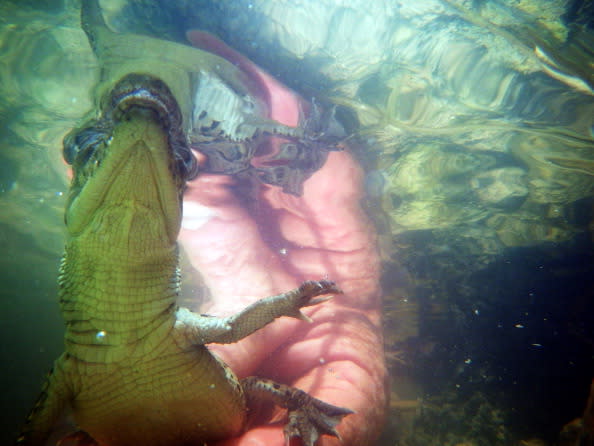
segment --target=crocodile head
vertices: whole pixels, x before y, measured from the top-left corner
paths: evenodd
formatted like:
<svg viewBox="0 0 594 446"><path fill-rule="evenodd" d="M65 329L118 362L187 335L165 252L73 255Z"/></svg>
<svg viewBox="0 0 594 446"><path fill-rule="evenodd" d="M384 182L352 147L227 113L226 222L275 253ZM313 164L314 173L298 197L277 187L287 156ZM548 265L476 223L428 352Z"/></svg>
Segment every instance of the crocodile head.
<svg viewBox="0 0 594 446"><path fill-rule="evenodd" d="M177 102L165 83L149 75L129 74L121 79L101 100L99 117L70 132L64 139L64 158L73 167L73 178L66 207L65 220L69 236L75 238L89 232L101 233L105 243L116 242L113 238L125 234L126 245L145 244L147 240L158 240L170 244L175 243L180 228L182 195L186 181L197 175L197 164L188 147L181 126L181 115ZM119 246L122 240L117 240Z"/></svg>

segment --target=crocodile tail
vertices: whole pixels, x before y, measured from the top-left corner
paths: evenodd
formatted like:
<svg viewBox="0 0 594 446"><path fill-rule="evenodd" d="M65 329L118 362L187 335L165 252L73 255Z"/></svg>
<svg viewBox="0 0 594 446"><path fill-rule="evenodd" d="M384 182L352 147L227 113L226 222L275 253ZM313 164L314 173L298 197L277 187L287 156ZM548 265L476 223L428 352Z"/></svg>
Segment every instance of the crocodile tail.
<svg viewBox="0 0 594 446"><path fill-rule="evenodd" d="M56 423L63 414L70 401L72 392L62 368L65 354L54 363L54 367L49 371L41 392L33 408L29 414L19 436L16 441L16 446L43 446L46 442L52 431Z"/></svg>

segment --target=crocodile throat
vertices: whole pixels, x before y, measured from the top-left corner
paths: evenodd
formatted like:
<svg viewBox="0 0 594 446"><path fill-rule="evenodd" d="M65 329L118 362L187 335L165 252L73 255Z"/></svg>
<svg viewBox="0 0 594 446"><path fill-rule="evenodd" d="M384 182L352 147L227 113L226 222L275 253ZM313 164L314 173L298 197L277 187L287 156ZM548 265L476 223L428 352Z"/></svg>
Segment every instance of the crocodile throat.
<svg viewBox="0 0 594 446"><path fill-rule="evenodd" d="M182 195L185 182L196 171L189 151L182 142L179 114L175 101L163 82L151 77L133 74L121 79L102 101L101 116L65 137L64 150L65 158L72 164L74 175L65 217L69 237L60 275L60 301L67 325L66 342L68 352L81 359L93 362L111 362L131 354L129 346L132 342L139 347L139 355L154 350L156 346L143 343L156 330L168 330L172 327L173 312L179 277L176 239L180 228Z"/></svg>

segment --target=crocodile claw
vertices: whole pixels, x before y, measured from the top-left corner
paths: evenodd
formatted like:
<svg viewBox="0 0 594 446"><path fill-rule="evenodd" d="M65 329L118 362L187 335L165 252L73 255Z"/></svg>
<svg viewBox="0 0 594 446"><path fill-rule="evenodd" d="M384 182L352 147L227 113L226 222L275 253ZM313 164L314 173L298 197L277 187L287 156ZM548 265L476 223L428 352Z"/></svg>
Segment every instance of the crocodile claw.
<svg viewBox="0 0 594 446"><path fill-rule="evenodd" d="M327 158L329 151L341 151L340 143L345 140L346 134L345 130L335 117L334 108L324 111L317 104L312 97L310 116L305 119L301 111L299 135L280 135L288 141L280 145L277 153L262 160L259 167L255 169L259 178L263 183L282 187L284 192L299 196L303 194L303 184L309 177L323 166Z"/></svg>
<svg viewBox="0 0 594 446"><path fill-rule="evenodd" d="M338 407L315 398L302 390L267 379L253 376L244 378L241 382L249 401L261 399L270 399L278 405L288 409L288 420L284 430L286 445L290 444L292 438L300 438L304 446L313 446L321 435L333 436L341 440L335 428L346 415L355 413L348 408Z"/></svg>
<svg viewBox="0 0 594 446"><path fill-rule="evenodd" d="M280 187L287 193L298 196L302 195L304 182L325 164L329 151L342 150L340 143L345 140L346 132L334 115L334 107L323 111L312 98L310 113L307 119L301 111L298 127L293 127L260 117L251 109L245 113L240 123L236 123L234 131L223 129L219 116L226 116L223 109L217 109L219 114L203 110L197 115L194 129L191 136L193 147L203 153L207 158L201 171L215 174L234 175L254 174L263 183ZM231 103L237 107L238 98L227 92ZM270 138L276 138L276 144L270 144ZM218 87L223 88L219 81Z"/></svg>
<svg viewBox="0 0 594 446"><path fill-rule="evenodd" d="M285 315L291 317L297 318L306 322L312 322L311 318L304 314L300 310L301 308L316 305L326 301L332 298L332 296L317 297L331 293L342 294L343 292L334 282L327 280L322 280L320 281L306 281L298 288L286 294L286 295L291 301L293 306L293 310Z"/></svg>
<svg viewBox="0 0 594 446"><path fill-rule="evenodd" d="M264 183L281 187L285 193L289 193L296 196L301 196L303 192L303 183L314 173L321 168L326 160L329 151L323 145L315 146L313 142L296 141L281 144L279 152L274 156L266 159L264 163L265 167L260 167L256 168L256 172L260 181Z"/></svg>
<svg viewBox="0 0 594 446"><path fill-rule="evenodd" d="M287 446L290 444L290 440L295 437L300 438L305 446L313 446L319 437L325 434L341 439L335 428L341 421L344 416L354 413L352 410L332 405L324 402L296 389L299 394L301 407L297 408L293 410L289 409L288 417L288 421L284 429L285 440Z"/></svg>
<svg viewBox="0 0 594 446"><path fill-rule="evenodd" d="M299 293L305 297L311 298L325 294L334 293L342 294L342 290L337 286L335 282L328 280L322 280L318 281L309 281L303 282L299 288ZM311 302L310 302L310 305L316 304Z"/></svg>
<svg viewBox="0 0 594 446"><path fill-rule="evenodd" d="M206 156L206 160L202 168L203 172L216 173L220 173L228 175L233 175L253 169L250 162L254 154L255 148L253 142L249 141L242 142L228 141L216 141L218 142L206 143L198 146L200 152Z"/></svg>

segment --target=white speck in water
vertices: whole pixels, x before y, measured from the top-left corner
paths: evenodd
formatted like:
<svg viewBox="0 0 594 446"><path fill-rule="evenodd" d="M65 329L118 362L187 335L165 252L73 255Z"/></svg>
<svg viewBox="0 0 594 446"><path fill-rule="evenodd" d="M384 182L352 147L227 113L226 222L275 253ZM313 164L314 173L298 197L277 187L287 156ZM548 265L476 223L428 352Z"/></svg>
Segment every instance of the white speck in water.
<svg viewBox="0 0 594 446"><path fill-rule="evenodd" d="M480 311L477 309L476 309L472 312L474 312L474 314L478 316L479 314L480 316Z"/></svg>
<svg viewBox="0 0 594 446"><path fill-rule="evenodd" d="M59 197L63 196L63 192L61 191L57 191L56 193L55 191L55 196Z"/></svg>
<svg viewBox="0 0 594 446"><path fill-rule="evenodd" d="M472 360L469 358L468 358L463 362L468 365L472 363Z"/></svg>
<svg viewBox="0 0 594 446"><path fill-rule="evenodd" d="M524 328L524 325L519 323L517 324L515 324L514 327L517 328Z"/></svg>
<svg viewBox="0 0 594 446"><path fill-rule="evenodd" d="M279 249L279 254L283 256L285 256L289 253L288 252L287 248L283 248L285 247Z"/></svg>
<svg viewBox="0 0 594 446"><path fill-rule="evenodd" d="M531 345L538 348L542 348L543 347L542 344L538 343L532 343Z"/></svg>
<svg viewBox="0 0 594 446"><path fill-rule="evenodd" d="M102 340L103 342L106 336L106 332L103 330L101 330L96 333L96 340L101 342Z"/></svg>

